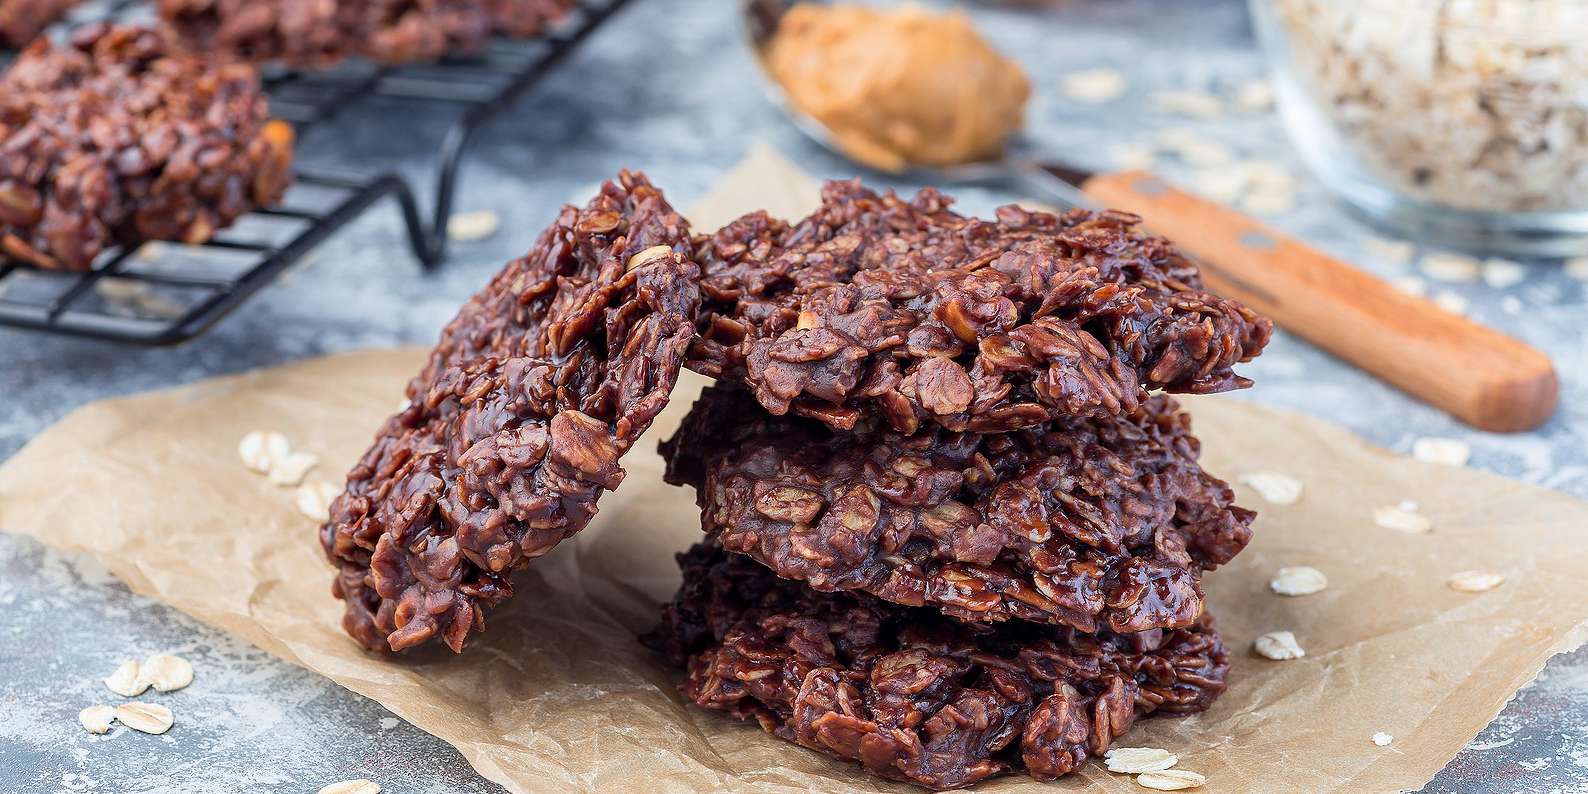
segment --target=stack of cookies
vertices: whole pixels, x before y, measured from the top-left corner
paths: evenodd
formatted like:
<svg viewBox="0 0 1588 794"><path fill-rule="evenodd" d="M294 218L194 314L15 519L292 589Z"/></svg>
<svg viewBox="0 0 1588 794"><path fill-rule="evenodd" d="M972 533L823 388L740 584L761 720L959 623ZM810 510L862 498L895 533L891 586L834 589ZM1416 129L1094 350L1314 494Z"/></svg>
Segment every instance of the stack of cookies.
<svg viewBox="0 0 1588 794"><path fill-rule="evenodd" d="M351 478L322 532L350 632L369 649L398 651L438 638L457 650L484 625L486 608L512 595L510 574L587 524L600 494L621 482L620 460L663 407L683 366L716 378L663 449L669 482L696 488L706 539L680 556L685 581L646 643L687 672L681 690L695 705L758 723L782 739L862 764L870 773L935 788L956 788L1014 770L1053 780L1103 752L1141 716L1201 712L1223 691L1228 659L1204 600L1201 578L1245 547L1254 514L1234 505L1229 487L1201 470L1187 415L1160 391L1206 393L1247 386L1231 369L1261 351L1272 327L1241 305L1203 291L1196 267L1122 212L1044 214L1006 206L990 221L959 216L934 189L906 200L849 182L828 184L819 210L794 224L753 212L711 235L695 235L644 178L626 173L583 210L567 208L527 257L511 264L464 308Z"/></svg>

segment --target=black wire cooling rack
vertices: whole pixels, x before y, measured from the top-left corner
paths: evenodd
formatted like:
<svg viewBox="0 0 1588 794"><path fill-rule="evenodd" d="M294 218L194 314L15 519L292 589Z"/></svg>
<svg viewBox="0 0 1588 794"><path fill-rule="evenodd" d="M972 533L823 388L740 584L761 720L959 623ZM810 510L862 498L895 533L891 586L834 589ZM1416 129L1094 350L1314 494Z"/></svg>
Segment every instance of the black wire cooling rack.
<svg viewBox="0 0 1588 794"><path fill-rule="evenodd" d="M400 205L411 249L427 270L440 264L447 252L447 229L465 156L476 133L536 84L630 0L590 0L575 7L565 19L534 40L494 40L480 56L388 68L354 60L329 70L264 69L273 116L292 122L299 132L301 156L305 129L329 123L344 109L365 99L378 98L457 107L461 112L440 143L430 215L425 217L408 182L394 174L356 177L300 172L281 205L252 212L202 246L152 242L138 248L108 250L87 274L46 271L0 259L0 325L65 335L148 345L174 345L199 335L373 205L390 196ZM108 0L73 19L134 18L148 11L136 0ZM10 59L0 53L0 69Z"/></svg>

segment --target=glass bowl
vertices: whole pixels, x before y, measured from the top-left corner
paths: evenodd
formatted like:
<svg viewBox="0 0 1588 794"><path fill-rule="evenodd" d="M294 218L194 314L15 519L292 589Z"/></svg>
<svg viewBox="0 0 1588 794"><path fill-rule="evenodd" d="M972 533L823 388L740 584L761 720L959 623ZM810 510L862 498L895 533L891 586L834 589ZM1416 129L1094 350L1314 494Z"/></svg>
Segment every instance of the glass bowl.
<svg viewBox="0 0 1588 794"><path fill-rule="evenodd" d="M1253 18L1272 70L1281 116L1303 159L1324 183L1377 224L1411 237L1454 247L1527 256L1570 256L1588 252L1588 0L1250 0Z"/></svg>

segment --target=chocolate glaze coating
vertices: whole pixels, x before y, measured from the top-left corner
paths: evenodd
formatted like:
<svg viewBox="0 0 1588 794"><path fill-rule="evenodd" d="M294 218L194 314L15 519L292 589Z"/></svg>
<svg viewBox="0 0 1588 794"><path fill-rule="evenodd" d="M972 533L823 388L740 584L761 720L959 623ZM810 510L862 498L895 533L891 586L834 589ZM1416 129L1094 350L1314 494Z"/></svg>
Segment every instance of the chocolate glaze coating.
<svg viewBox="0 0 1588 794"><path fill-rule="evenodd" d="M962 434L931 425L909 436L876 425L838 432L812 420L767 415L742 389L720 385L707 389L674 437L662 444L669 483L694 485L703 510L703 528L729 550L751 556L782 576L824 591L860 590L899 604L934 607L956 618L978 621L1017 619L1070 626L1081 631L1129 632L1194 625L1202 615L1201 573L1231 560L1250 541L1253 512L1236 506L1228 485L1202 471L1189 419L1168 396L1154 396L1121 418L1059 420L1004 434Z"/></svg>
<svg viewBox="0 0 1588 794"><path fill-rule="evenodd" d="M423 372L408 385L409 406L384 424L371 447L350 473L346 491L332 505L330 521L321 528L322 545L338 571L332 592L346 601L344 628L367 649L400 651L437 637L458 652L469 635L484 628L484 609L512 596L511 574L584 527L595 513L598 496L622 482L620 459L667 402L691 337L698 304L698 267L690 260L687 227L658 191L641 176L625 172L582 210L567 206L526 257L510 263L450 322Z"/></svg>
<svg viewBox="0 0 1588 794"><path fill-rule="evenodd" d="M688 673L680 691L697 706L756 721L770 734L831 755L857 761L874 774L937 789L959 788L1018 769L1042 781L1072 773L1090 756L1099 756L1140 717L1203 712L1223 691L1229 659L1209 616L1186 628L1130 634L1084 634L1071 629L1014 622L994 626L959 622L928 610L898 606L860 593L825 594L778 577L751 560L702 543L679 557L685 580L658 627L642 639Z"/></svg>
<svg viewBox="0 0 1588 794"><path fill-rule="evenodd" d="M1115 211L1048 214L1004 206L990 222L951 213L951 199L928 187L909 200L863 188L858 181L828 183L821 209L792 225L755 212L702 239L696 255L704 268L702 338L691 350L688 366L703 374L743 382L772 414L798 413L846 430L875 415L906 434L928 424L977 432L1002 432L1065 416L1126 415L1140 406L1148 389L1205 394L1247 386L1231 367L1258 354L1271 335L1271 324L1236 302L1204 292L1198 268L1162 239L1141 233L1136 216Z"/></svg>

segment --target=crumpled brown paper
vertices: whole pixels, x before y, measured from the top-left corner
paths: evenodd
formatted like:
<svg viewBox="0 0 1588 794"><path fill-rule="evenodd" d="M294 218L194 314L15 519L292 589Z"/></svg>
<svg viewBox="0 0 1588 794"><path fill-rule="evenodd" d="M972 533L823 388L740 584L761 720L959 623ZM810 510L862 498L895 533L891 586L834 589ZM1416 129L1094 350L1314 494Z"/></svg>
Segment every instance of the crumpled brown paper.
<svg viewBox="0 0 1588 794"><path fill-rule="evenodd" d="M277 430L324 461L310 477L339 482L423 360L420 350L345 355L86 407L47 431L0 469L0 527L101 561L132 587L339 682L458 747L481 774L515 791L907 791L909 787L869 778L855 767L765 736L760 729L682 705L669 672L634 641L678 581L671 555L699 537L699 519L690 491L664 486L654 444L676 425L702 383L687 378L651 435L627 459L628 476L584 533L540 560L522 577L516 599L488 616L488 631L460 657L438 647L394 660L365 655L343 634L312 521L296 511L293 493L243 468L236 442L251 429ZM1385 453L1324 422L1218 398L1190 399L1209 469L1227 478L1254 471L1281 471L1305 482L1305 496L1294 506L1269 505L1240 485L1242 502L1261 511L1255 540L1236 562L1208 577L1209 600L1234 657L1228 693L1204 716L1143 721L1120 745L1168 747L1209 779L1206 791L1383 791L1420 787L1484 726L1551 655L1580 645L1588 612L1588 504L1476 471L1422 464ZM705 226L757 205L791 217L810 205L812 188L798 172L763 155L746 164L698 215ZM1078 776L1050 785L1010 776L981 789L1140 791L1130 780L1089 764ZM1266 582L1283 565L1313 565L1328 573L1329 589L1300 599L1274 596ZM1371 510L1413 499L1436 524L1432 533L1414 536L1374 525ZM1274 663L1249 652L1255 635L1291 629L1308 651L1305 659ZM1502 571L1506 583L1483 595L1453 592L1446 577L1469 568ZM1396 737L1387 748L1369 740L1378 731Z"/></svg>

